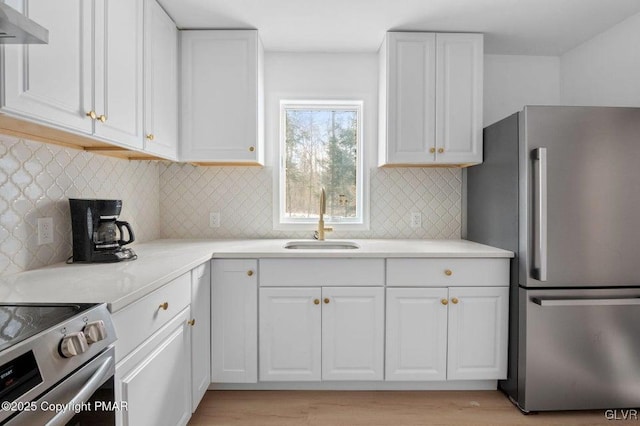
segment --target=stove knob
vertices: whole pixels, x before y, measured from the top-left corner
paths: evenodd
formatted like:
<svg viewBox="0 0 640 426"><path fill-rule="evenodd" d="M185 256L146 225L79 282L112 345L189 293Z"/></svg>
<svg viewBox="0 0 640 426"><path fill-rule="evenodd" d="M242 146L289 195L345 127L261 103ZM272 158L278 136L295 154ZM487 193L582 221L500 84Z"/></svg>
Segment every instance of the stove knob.
<svg viewBox="0 0 640 426"><path fill-rule="evenodd" d="M107 333L104 322L101 320L91 322L87 323L83 330L85 336L88 344L91 344L102 340L107 337Z"/></svg>
<svg viewBox="0 0 640 426"><path fill-rule="evenodd" d="M88 344L85 336L83 332L77 332L75 333L71 333L65 336L62 340L59 347L59 352L63 357L68 358L81 354L88 350Z"/></svg>

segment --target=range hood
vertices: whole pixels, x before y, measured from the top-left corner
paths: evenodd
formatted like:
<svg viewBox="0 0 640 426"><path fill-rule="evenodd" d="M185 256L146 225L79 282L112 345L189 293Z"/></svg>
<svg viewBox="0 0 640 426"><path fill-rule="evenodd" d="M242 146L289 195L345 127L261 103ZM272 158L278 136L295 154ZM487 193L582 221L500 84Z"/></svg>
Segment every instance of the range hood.
<svg viewBox="0 0 640 426"><path fill-rule="evenodd" d="M0 1L0 44L47 44L49 35L48 30L26 17L16 10Z"/></svg>

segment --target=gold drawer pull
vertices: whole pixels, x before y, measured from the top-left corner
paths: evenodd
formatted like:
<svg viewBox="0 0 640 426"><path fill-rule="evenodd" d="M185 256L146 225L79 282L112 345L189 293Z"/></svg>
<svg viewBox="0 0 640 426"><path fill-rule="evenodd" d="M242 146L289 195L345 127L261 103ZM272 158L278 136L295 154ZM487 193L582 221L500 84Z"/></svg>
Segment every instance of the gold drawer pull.
<svg viewBox="0 0 640 426"><path fill-rule="evenodd" d="M330 299L328 298L324 298L324 302L325 304L329 304L330 303Z"/></svg>
<svg viewBox="0 0 640 426"><path fill-rule="evenodd" d="M251 270L249 270L248 272L247 270L247 275L250 276L251 276L255 273Z"/></svg>
<svg viewBox="0 0 640 426"><path fill-rule="evenodd" d="M249 149L250 152L254 152L255 151L255 147L254 146L250 146Z"/></svg>
<svg viewBox="0 0 640 426"><path fill-rule="evenodd" d="M434 152L435 154L436 149L433 147L432 146L429 150L429 153L433 154Z"/></svg>
<svg viewBox="0 0 640 426"><path fill-rule="evenodd" d="M438 148L438 153L444 153L444 148Z"/></svg>
<svg viewBox="0 0 640 426"><path fill-rule="evenodd" d="M194 319L192 319L186 322L192 327L195 326L196 320Z"/></svg>
<svg viewBox="0 0 640 426"><path fill-rule="evenodd" d="M446 276L450 276L452 275L452 271L450 269L446 269L444 272Z"/></svg>
<svg viewBox="0 0 640 426"><path fill-rule="evenodd" d="M168 302L165 302L159 305L159 309L166 310L167 310L169 306Z"/></svg>
<svg viewBox="0 0 640 426"><path fill-rule="evenodd" d="M155 139L154 135L152 134L147 134L146 137L147 140L152 141Z"/></svg>
<svg viewBox="0 0 640 426"><path fill-rule="evenodd" d="M451 302L454 304L458 304L459 300L460 299L458 299L454 297L454 298L451 299Z"/></svg>
<svg viewBox="0 0 640 426"><path fill-rule="evenodd" d="M441 298L441 303L442 305L446 305L448 304L448 300L443 298L442 300Z"/></svg>
<svg viewBox="0 0 640 426"><path fill-rule="evenodd" d="M105 123L107 121L107 117L104 115L99 115L101 116L97 117L97 120L103 123Z"/></svg>
<svg viewBox="0 0 640 426"><path fill-rule="evenodd" d="M97 114L93 110L86 113L86 116L90 117L92 120L96 120L97 118Z"/></svg>
<svg viewBox="0 0 640 426"><path fill-rule="evenodd" d="M320 300L318 299L314 299L313 303L316 305L320 304Z"/></svg>

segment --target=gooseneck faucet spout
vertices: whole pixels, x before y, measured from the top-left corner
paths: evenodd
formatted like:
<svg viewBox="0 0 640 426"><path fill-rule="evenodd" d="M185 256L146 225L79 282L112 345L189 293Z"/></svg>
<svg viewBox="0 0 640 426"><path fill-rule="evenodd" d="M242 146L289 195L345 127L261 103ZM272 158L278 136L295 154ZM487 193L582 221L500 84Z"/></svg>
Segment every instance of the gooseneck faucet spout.
<svg viewBox="0 0 640 426"><path fill-rule="evenodd" d="M324 188L321 188L320 198L319 213L318 229L314 234L314 238L320 241L325 241L325 232L329 232L333 231L333 228L324 226L324 214L326 214L326 193Z"/></svg>

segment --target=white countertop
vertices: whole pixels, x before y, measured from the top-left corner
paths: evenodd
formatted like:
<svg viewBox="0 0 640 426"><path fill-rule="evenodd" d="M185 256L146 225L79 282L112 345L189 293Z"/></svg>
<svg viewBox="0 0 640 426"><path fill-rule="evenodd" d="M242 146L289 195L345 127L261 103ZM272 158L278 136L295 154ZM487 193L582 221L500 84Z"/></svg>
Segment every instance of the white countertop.
<svg viewBox="0 0 640 426"><path fill-rule="evenodd" d="M512 252L463 240L350 240L360 245L359 249L326 250L285 249L284 244L290 240L160 240L134 245L134 251L139 255L136 261L105 264L70 264L63 263L0 278L0 302L5 303L107 303L111 312L115 312L212 258L271 258L275 257L338 258L370 257L383 258L402 257L449 258L453 257L490 258L505 258L514 257Z"/></svg>

